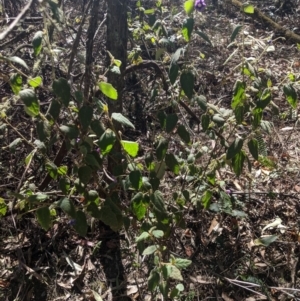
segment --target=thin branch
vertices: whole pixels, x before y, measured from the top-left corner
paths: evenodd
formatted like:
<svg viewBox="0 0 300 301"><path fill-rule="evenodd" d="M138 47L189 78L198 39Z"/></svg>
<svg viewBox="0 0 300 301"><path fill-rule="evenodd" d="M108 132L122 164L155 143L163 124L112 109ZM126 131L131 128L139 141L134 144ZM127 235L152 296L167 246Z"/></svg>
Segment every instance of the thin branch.
<svg viewBox="0 0 300 301"><path fill-rule="evenodd" d="M8 27L4 32L0 34L0 40L3 40L13 29L18 23L31 7L33 4L35 0L30 0L26 6L23 9L20 13L15 19Z"/></svg>

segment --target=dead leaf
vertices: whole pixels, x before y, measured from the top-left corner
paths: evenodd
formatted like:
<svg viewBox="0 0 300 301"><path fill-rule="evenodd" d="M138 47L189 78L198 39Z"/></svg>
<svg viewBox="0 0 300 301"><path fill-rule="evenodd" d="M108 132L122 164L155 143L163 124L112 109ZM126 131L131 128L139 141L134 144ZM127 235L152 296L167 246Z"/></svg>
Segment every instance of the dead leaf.
<svg viewBox="0 0 300 301"><path fill-rule="evenodd" d="M210 227L207 233L207 236L210 236L211 232L215 229L218 224L218 222L216 218L214 218L211 223Z"/></svg>

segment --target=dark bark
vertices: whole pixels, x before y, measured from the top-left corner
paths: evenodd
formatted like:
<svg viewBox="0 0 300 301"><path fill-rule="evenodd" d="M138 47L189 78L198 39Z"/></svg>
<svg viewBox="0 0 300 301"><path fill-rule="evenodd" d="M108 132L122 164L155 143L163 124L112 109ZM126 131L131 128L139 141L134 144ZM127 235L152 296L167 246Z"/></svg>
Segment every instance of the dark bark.
<svg viewBox="0 0 300 301"><path fill-rule="evenodd" d="M127 53L128 27L127 29L127 10L128 0L109 0L107 3L107 42L106 47L113 57L121 61L122 63L120 68L121 74L117 74L112 72L108 72L108 81L118 91L118 100L116 101L108 100L108 106L110 115L113 113L122 113L122 96L125 82L124 81L124 76L126 67ZM113 175L118 175L122 172L119 167L121 146L116 142L114 147L110 154L108 165L109 170ZM114 128L118 134L122 129L118 123L114 123ZM109 54L107 54L107 62L109 66L111 60Z"/></svg>
<svg viewBox="0 0 300 301"><path fill-rule="evenodd" d="M118 99L115 101L107 100L110 115L115 112L118 113L122 113L122 94L124 87L124 78L126 66L127 52L127 8L128 0L107 0L107 42L106 47L110 54L116 59L120 60L122 63L120 68L121 74L109 72L107 76L108 82L118 91ZM124 268L122 263L122 259L120 247L120 234L111 230L107 226L105 227L107 235L102 241L100 249L101 259L101 263L109 285L110 285L113 300L131 300L126 297L126 283L124 275ZM116 174L115 170L120 166L121 144L117 141L114 146L108 159L108 171L112 174ZM117 133L121 130L120 124L114 123L113 126ZM107 63L109 67L111 58L110 57L108 53Z"/></svg>

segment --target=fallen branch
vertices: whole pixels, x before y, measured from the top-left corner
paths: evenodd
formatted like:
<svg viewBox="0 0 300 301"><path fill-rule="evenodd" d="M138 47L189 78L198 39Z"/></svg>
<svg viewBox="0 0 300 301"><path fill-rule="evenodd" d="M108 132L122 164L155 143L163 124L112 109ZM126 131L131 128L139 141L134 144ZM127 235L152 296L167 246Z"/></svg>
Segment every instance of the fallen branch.
<svg viewBox="0 0 300 301"><path fill-rule="evenodd" d="M253 14L246 14L246 15L263 22L264 23L272 27L278 33L283 35L286 39L296 43L300 43L300 36L291 31L287 29L286 29L265 15L260 9L256 8L255 8ZM243 3L237 0L231 0L231 2L234 6L239 8L243 10Z"/></svg>
<svg viewBox="0 0 300 301"><path fill-rule="evenodd" d="M32 0L27 3L27 4L22 10L20 13L11 24L7 27L5 31L0 34L0 40L3 40L13 29L19 22L22 18L28 11L34 3L36 1Z"/></svg>

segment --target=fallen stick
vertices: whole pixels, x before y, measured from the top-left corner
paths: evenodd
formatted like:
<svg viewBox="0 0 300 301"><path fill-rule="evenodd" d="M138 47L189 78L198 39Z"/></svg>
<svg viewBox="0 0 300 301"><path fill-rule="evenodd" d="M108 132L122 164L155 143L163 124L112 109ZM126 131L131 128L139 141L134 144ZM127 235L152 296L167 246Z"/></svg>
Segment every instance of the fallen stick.
<svg viewBox="0 0 300 301"><path fill-rule="evenodd" d="M286 29L265 15L260 9L256 8L254 8L254 12L253 14L249 14L245 13L246 15L263 22L264 23L270 26L277 32L283 35L286 39L296 43L300 43L300 36L291 31L287 29ZM243 3L237 0L229 0L230 3L239 8L243 11Z"/></svg>

